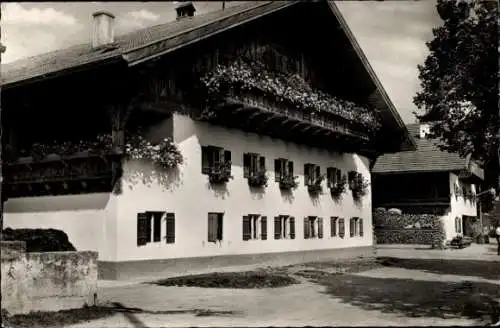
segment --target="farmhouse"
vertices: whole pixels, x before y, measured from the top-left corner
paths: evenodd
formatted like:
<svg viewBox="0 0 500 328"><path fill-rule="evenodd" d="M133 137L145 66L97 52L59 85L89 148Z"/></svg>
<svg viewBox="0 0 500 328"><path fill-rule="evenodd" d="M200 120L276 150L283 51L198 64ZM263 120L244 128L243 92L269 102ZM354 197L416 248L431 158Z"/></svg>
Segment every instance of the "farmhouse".
<svg viewBox="0 0 500 328"><path fill-rule="evenodd" d="M476 195L483 178L483 171L475 161L461 157L457 154L440 150L438 146L439 140L429 138L429 124L411 124L406 127L417 142L417 149L412 151L404 151L393 154L385 154L379 157L373 168L372 175L373 207L396 208L401 209L403 213L412 214L431 214L440 216L443 224L445 239L449 241L457 235L472 236L481 228L477 217L478 211L476 199Z"/></svg>
<svg viewBox="0 0 500 328"><path fill-rule="evenodd" d="M177 21L114 37L113 25L115 18L111 13L98 12L93 15L94 33L91 42L12 63L3 68L4 145L8 148L6 174L5 228L53 228L65 231L77 250L98 250L100 276L116 279L185 267L250 263L267 259L317 258L321 256L354 256L371 253L372 241L370 167L380 154L414 148L414 142L334 3L326 1L307 2L265 1L247 3L198 16L192 2L183 2L177 9Z"/></svg>

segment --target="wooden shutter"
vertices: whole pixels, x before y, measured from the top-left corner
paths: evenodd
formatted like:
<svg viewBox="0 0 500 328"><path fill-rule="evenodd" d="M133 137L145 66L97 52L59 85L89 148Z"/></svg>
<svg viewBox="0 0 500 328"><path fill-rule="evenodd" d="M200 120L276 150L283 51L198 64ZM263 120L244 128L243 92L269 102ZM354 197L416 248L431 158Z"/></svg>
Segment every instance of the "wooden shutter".
<svg viewBox="0 0 500 328"><path fill-rule="evenodd" d="M457 233L461 232L459 230L459 217L456 217L455 220L455 229L456 233Z"/></svg>
<svg viewBox="0 0 500 328"><path fill-rule="evenodd" d="M243 166L244 178L248 178L250 174L250 166L251 158L250 154L246 153L244 153L243 156Z"/></svg>
<svg viewBox="0 0 500 328"><path fill-rule="evenodd" d="M210 213L208 216L208 242L216 242L217 236L217 218L214 214Z"/></svg>
<svg viewBox="0 0 500 328"><path fill-rule="evenodd" d="M352 218L351 217L349 221L350 231L350 237L353 237L354 235L354 219Z"/></svg>
<svg viewBox="0 0 500 328"><path fill-rule="evenodd" d="M150 231L149 227L150 217L145 213L138 213L137 218L137 246L141 246L147 244L148 240L151 236L150 235Z"/></svg>
<svg viewBox="0 0 500 328"><path fill-rule="evenodd" d="M209 152L210 148L206 146L202 146L201 148L202 158L202 174L208 174L210 171Z"/></svg>
<svg viewBox="0 0 500 328"><path fill-rule="evenodd" d="M232 159L231 158L231 151L227 150L226 149L223 153L223 159L224 163L231 163ZM229 165L229 173L231 173L231 165Z"/></svg>
<svg viewBox="0 0 500 328"><path fill-rule="evenodd" d="M288 173L290 176L294 176L294 165L292 161L288 161Z"/></svg>
<svg viewBox="0 0 500 328"><path fill-rule="evenodd" d="M175 214L173 213L167 213L166 218L166 243L171 244L171 243L175 243Z"/></svg>
<svg viewBox="0 0 500 328"><path fill-rule="evenodd" d="M337 226L336 228L337 221L337 217L331 217L330 222L331 237L333 237L337 235Z"/></svg>
<svg viewBox="0 0 500 328"><path fill-rule="evenodd" d="M265 216L261 217L261 240L267 240L267 218L268 217Z"/></svg>
<svg viewBox="0 0 500 328"><path fill-rule="evenodd" d="M264 156L260 156L259 159L259 168L261 171L265 171L266 167L265 162L265 158Z"/></svg>
<svg viewBox="0 0 500 328"><path fill-rule="evenodd" d="M363 231L363 220L362 218L358 218L359 222L359 235L362 236L363 236L364 232Z"/></svg>
<svg viewBox="0 0 500 328"><path fill-rule="evenodd" d="M274 239L280 239L281 237L281 220L279 216L278 216L274 218Z"/></svg>
<svg viewBox="0 0 500 328"><path fill-rule="evenodd" d="M354 171L349 171L348 174L348 178L349 188L352 189L354 188L354 184L356 179L356 172Z"/></svg>
<svg viewBox="0 0 500 328"><path fill-rule="evenodd" d="M281 161L280 159L276 159L274 160L275 182L279 182L280 181L281 173Z"/></svg>
<svg viewBox="0 0 500 328"><path fill-rule="evenodd" d="M310 230L309 221L308 217L304 217L304 239L309 239L310 235Z"/></svg>
<svg viewBox="0 0 500 328"><path fill-rule="evenodd" d="M334 180L335 183L340 183L342 179L342 173L340 169L335 169L335 173Z"/></svg>
<svg viewBox="0 0 500 328"><path fill-rule="evenodd" d="M309 185L311 176L310 175L310 168L311 164L307 164L309 163L305 164L304 165L304 185Z"/></svg>
<svg viewBox="0 0 500 328"><path fill-rule="evenodd" d="M329 188L333 187L333 185L334 169L332 167L328 167L327 170L327 187Z"/></svg>
<svg viewBox="0 0 500 328"><path fill-rule="evenodd" d="M156 242L160 242L161 240L161 224L163 213L159 212L154 212L153 214L152 212L153 222L153 241Z"/></svg>
<svg viewBox="0 0 500 328"><path fill-rule="evenodd" d="M216 222L216 239L220 241L224 240L223 239L223 214L221 213L217 213L219 214L216 214L217 219Z"/></svg>
<svg viewBox="0 0 500 328"><path fill-rule="evenodd" d="M246 241L251 239L251 224L250 217L248 216L243 216L243 222L242 220L243 226L243 230L242 228L243 234L243 240Z"/></svg>
<svg viewBox="0 0 500 328"><path fill-rule="evenodd" d="M318 220L318 238L322 239L323 237L323 218L320 217L316 220Z"/></svg>
<svg viewBox="0 0 500 328"><path fill-rule="evenodd" d="M315 166L315 179L317 180L319 179L321 175L321 171L320 166Z"/></svg>
<svg viewBox="0 0 500 328"><path fill-rule="evenodd" d="M289 220L290 228L290 237L291 239L295 239L295 218L293 217L291 217L289 218L290 222Z"/></svg>
<svg viewBox="0 0 500 328"><path fill-rule="evenodd" d="M338 218L339 235L342 239L345 235L345 220L344 218L340 218L339 220Z"/></svg>

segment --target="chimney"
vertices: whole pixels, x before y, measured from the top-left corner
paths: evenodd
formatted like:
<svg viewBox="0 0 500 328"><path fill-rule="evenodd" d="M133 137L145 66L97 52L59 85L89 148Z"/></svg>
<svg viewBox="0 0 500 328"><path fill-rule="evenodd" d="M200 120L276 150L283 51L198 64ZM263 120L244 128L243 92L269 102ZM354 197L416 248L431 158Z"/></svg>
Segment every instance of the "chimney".
<svg viewBox="0 0 500 328"><path fill-rule="evenodd" d="M186 17L193 17L196 10L192 2L190 1L179 1L179 4L175 7L177 14L177 20L179 20Z"/></svg>
<svg viewBox="0 0 500 328"><path fill-rule="evenodd" d="M98 11L93 14L93 26L92 43L92 47L94 48L108 44L114 43L114 22L115 16L109 12L103 11Z"/></svg>
<svg viewBox="0 0 500 328"><path fill-rule="evenodd" d="M430 128L429 124L420 124L419 131L419 135L420 139L425 139L426 137L430 132Z"/></svg>

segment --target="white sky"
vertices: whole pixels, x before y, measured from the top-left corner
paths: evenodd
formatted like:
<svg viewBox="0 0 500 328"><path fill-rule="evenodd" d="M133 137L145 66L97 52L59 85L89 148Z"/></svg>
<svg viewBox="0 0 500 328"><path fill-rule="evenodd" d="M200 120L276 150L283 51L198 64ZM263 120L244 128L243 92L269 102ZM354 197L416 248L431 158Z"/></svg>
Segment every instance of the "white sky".
<svg viewBox="0 0 500 328"><path fill-rule="evenodd" d="M335 1L403 119L407 124L415 121L412 113L415 109L412 99L419 86L417 64L422 64L427 54L425 43L432 39L432 29L441 23L435 8L435 0L422 0L418 1ZM7 50L2 56L2 63L7 63L19 59L85 42L90 39L90 18L92 13L98 10L107 10L116 15L116 30L117 34L174 20L175 14L173 2L58 2L18 3L2 3L1 39ZM198 14L222 8L221 2L194 2ZM226 6L238 5L238 2L226 2Z"/></svg>

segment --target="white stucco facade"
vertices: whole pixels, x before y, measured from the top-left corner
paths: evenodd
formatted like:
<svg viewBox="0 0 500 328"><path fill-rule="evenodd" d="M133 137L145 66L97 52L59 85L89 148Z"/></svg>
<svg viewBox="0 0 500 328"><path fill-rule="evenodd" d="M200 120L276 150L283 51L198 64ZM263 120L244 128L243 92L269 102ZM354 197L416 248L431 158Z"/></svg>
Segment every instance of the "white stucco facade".
<svg viewBox="0 0 500 328"><path fill-rule="evenodd" d="M338 167L345 173L352 170L362 173L365 178L370 180L368 159L355 154L338 154L239 131L192 120L186 116L175 114L149 130L150 136L156 138L173 137L184 157L184 162L175 174L172 173L160 182L155 178L146 183L131 183L130 176L137 172L151 172L150 164L139 162L125 162L122 193L118 196L109 194L11 199L6 204L5 227L20 228L52 228L64 230L78 250L90 249L99 251L99 260L115 262L227 255L268 253L372 246L371 192L364 196L361 202L355 203L348 188L340 201L333 200L323 181L324 194L312 199L309 195L303 179L303 167L305 163L313 163L320 166L323 174L327 167ZM207 145L219 146L231 151L233 179L228 182L225 188L213 188L208 182L208 176L201 173L201 147ZM137 214L146 211L157 211L175 213L175 243L165 243L166 225L163 219L161 226L161 241L137 246ZM243 154L247 152L258 153L266 158L268 185L263 192L252 192L243 176ZM274 179L274 159L282 157L294 161L294 174L298 176L299 186L290 195L283 195ZM267 240L242 240L242 217L249 214L267 216ZM274 216L287 215L295 217L295 239L274 239ZM224 213L222 242L212 243L207 240L208 212ZM323 239L304 239L303 222L305 216L323 217ZM343 238L330 236L330 219L333 215L345 219L345 234ZM363 236L349 236L349 221L351 217L363 218Z"/></svg>
<svg viewBox="0 0 500 328"><path fill-rule="evenodd" d="M449 176L450 196L450 208L447 214L443 217L443 221L446 235L446 240L450 240L454 238L457 234L455 226L455 218L460 217L460 223L462 226L462 216L464 215L473 217L477 216L477 205L476 201L467 200L461 195L455 195L455 185L459 186L459 180L458 176L454 173L449 172ZM476 187L473 183L471 186L473 192L477 193Z"/></svg>

